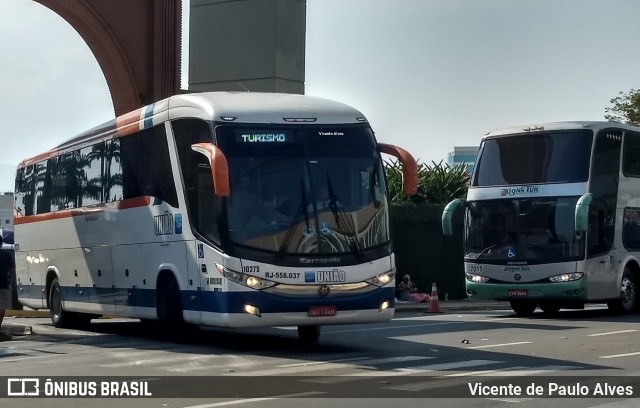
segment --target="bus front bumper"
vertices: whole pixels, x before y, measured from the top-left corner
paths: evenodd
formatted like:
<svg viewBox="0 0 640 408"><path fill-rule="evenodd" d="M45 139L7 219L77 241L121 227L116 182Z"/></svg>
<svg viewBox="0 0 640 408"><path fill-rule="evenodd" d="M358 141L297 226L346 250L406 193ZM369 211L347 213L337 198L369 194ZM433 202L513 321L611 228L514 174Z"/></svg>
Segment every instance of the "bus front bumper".
<svg viewBox="0 0 640 408"><path fill-rule="evenodd" d="M493 300L504 301L525 300L548 301L586 301L587 297L586 283L585 279L580 279L575 281L552 283L520 283L516 284L502 283L478 283L466 281L466 289L468 300Z"/></svg>

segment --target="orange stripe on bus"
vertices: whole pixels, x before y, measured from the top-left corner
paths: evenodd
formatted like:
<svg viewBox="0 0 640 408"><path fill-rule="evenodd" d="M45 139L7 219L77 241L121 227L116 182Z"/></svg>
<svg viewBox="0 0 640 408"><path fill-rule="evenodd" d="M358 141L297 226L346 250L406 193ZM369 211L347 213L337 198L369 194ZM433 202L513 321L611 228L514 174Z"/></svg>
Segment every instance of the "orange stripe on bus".
<svg viewBox="0 0 640 408"><path fill-rule="evenodd" d="M124 136L136 132L140 130L140 117L142 108L136 110L120 116L115 119L116 125L116 134L119 136Z"/></svg>
<svg viewBox="0 0 640 408"><path fill-rule="evenodd" d="M84 216L92 214L104 212L107 209L114 209L121 210L148 206L151 202L151 197L147 196L122 200L118 202L105 204L93 207L88 207L81 209L73 209L33 215L18 217L14 219L14 225L18 225L67 218L79 216Z"/></svg>
<svg viewBox="0 0 640 408"><path fill-rule="evenodd" d="M42 161L47 160L58 155L58 151L56 150L51 150L46 152L45 152L33 157L23 160L18 166L18 168L21 168L29 166Z"/></svg>

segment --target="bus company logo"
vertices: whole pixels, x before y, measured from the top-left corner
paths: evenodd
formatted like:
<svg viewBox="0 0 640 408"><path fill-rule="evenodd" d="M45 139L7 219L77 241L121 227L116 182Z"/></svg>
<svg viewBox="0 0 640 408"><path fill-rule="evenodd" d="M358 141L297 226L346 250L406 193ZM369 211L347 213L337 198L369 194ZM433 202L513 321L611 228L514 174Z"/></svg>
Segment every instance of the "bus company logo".
<svg viewBox="0 0 640 408"><path fill-rule="evenodd" d="M165 213L161 215L154 216L154 230L156 236L163 235L172 235L174 232L174 216L167 211Z"/></svg>
<svg viewBox="0 0 640 408"><path fill-rule="evenodd" d="M346 274L344 270L334 269L333 270L323 271L315 271L315 281L319 283L323 283L346 282ZM306 281L306 274L305 279Z"/></svg>
<svg viewBox="0 0 640 408"><path fill-rule="evenodd" d="M503 188L500 194L502 197L507 196L514 196L526 194L534 194L539 192L539 188L536 186L522 186L518 187Z"/></svg>
<svg viewBox="0 0 640 408"><path fill-rule="evenodd" d="M313 271L305 271L304 274L305 279L305 283L308 283L315 282L315 272Z"/></svg>

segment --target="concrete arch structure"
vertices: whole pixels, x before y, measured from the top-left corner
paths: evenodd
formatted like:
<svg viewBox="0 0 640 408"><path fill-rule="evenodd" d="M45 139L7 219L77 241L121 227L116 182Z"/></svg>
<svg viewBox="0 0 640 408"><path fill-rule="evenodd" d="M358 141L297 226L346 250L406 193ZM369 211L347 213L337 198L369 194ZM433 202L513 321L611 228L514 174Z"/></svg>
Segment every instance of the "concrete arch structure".
<svg viewBox="0 0 640 408"><path fill-rule="evenodd" d="M105 76L112 99L116 116L129 112L151 102L167 97L178 92L180 86L181 0L35 0L59 15L71 25L84 40L93 53Z"/></svg>

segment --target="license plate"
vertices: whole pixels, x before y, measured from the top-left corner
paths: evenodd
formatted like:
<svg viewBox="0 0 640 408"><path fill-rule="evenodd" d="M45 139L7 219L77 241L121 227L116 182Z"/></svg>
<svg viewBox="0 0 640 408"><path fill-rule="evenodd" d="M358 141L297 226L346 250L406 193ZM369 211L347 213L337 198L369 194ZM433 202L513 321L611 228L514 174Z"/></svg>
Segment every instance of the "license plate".
<svg viewBox="0 0 640 408"><path fill-rule="evenodd" d="M508 296L511 297L527 297L528 295L528 290L526 289L509 289L508 292Z"/></svg>
<svg viewBox="0 0 640 408"><path fill-rule="evenodd" d="M337 307L335 306L311 306L308 311L308 316L313 317L327 317L334 316L336 315Z"/></svg>

